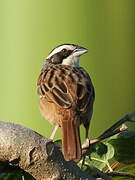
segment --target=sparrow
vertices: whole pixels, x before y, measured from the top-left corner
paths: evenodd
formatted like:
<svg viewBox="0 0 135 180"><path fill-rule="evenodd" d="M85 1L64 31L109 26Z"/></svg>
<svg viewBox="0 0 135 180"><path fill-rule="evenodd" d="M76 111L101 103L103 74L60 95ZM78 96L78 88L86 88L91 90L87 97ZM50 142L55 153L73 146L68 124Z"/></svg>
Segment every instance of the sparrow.
<svg viewBox="0 0 135 180"><path fill-rule="evenodd" d="M42 68L37 83L37 90L39 97L40 109L41 113L45 119L56 126L61 128L62 140L62 150L65 160L69 161L72 160L76 162L80 161L82 156L81 142L80 137L80 125L82 124L86 130L85 135L87 139L88 136L89 127L93 111L93 106L95 95L94 88L91 79L89 75L84 68L80 67L80 56L87 52L87 49L78 45L72 44L62 44L53 49L50 53L45 60Z"/></svg>

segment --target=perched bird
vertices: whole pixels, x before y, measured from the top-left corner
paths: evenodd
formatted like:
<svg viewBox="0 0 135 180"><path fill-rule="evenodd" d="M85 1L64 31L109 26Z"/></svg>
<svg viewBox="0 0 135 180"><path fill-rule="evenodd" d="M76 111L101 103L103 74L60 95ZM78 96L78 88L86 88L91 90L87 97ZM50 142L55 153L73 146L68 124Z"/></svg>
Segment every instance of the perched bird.
<svg viewBox="0 0 135 180"><path fill-rule="evenodd" d="M80 56L88 51L87 49L77 45L71 44L62 44L53 49L45 60L40 74L37 82L38 94L40 98L40 110L44 118L57 127L61 127L62 141L62 150L65 160L70 161L68 160L73 160L77 162L81 159L82 154L80 136L80 131L79 129L81 124L83 124L86 130L86 138L88 138L88 134L89 126L93 110L93 104L95 95L93 86L89 75L80 65Z"/></svg>

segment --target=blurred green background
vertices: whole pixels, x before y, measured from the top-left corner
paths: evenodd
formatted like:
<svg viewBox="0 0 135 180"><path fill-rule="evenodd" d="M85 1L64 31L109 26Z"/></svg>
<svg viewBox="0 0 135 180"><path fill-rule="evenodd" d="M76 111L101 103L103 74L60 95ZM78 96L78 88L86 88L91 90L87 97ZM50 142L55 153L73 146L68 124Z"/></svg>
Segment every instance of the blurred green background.
<svg viewBox="0 0 135 180"><path fill-rule="evenodd" d="M73 43L81 45L88 48L89 52L81 58L81 64L90 74L95 86L96 94L96 99L94 109L94 113L91 125L90 135L94 137L96 136L117 120L127 113L135 110L135 24L135 0L83 0L70 0L66 1L62 0L53 1L49 0L0 0L0 120L16 122L32 129L44 135L49 136L52 129L51 125L41 117L38 106L38 98L36 92L36 82L44 59L55 46L62 43ZM59 137L59 133L57 133L57 137Z"/></svg>

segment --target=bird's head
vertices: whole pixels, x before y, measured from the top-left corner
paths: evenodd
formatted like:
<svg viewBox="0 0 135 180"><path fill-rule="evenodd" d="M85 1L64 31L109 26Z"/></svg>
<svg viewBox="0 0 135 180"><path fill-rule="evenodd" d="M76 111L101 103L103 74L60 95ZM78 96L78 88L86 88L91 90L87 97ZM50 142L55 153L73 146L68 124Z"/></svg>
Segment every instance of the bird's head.
<svg viewBox="0 0 135 180"><path fill-rule="evenodd" d="M72 44L64 44L60 45L53 49L50 53L46 59L46 63L54 65L60 64L74 66L79 66L79 64L80 56L88 51L86 48L76 45Z"/></svg>

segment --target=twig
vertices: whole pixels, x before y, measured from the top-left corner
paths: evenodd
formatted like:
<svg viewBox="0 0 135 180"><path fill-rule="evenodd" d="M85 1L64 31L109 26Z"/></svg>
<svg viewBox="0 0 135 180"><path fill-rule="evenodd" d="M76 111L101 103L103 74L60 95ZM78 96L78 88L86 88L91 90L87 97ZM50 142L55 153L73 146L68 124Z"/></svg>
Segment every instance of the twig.
<svg viewBox="0 0 135 180"><path fill-rule="evenodd" d="M118 176L122 177L126 177L133 178L135 179L135 175L134 174L130 174L125 172L121 172L113 171L114 172L105 173L108 175L114 177Z"/></svg>
<svg viewBox="0 0 135 180"><path fill-rule="evenodd" d="M117 161L112 164L111 164L111 167L114 170L115 168L118 168L120 166L120 163ZM108 167L106 170L104 171L105 173L109 173L110 171ZM111 171L112 172L112 171Z"/></svg>
<svg viewBox="0 0 135 180"><path fill-rule="evenodd" d="M135 120L131 119L135 116L135 112L131 113L130 113L124 116L124 117L114 124L99 136L99 137L92 140L85 140L87 141L82 144L83 154L85 154L88 149L89 149L90 145L94 144L103 140L114 135L122 132L127 130L129 128L125 125L123 124L126 122L135 122ZM117 127L122 126L119 128Z"/></svg>
<svg viewBox="0 0 135 180"><path fill-rule="evenodd" d="M22 177L22 180L25 180L24 174Z"/></svg>
<svg viewBox="0 0 135 180"><path fill-rule="evenodd" d="M114 135L122 132L127 130L128 129L127 126L124 125L124 128L123 126L117 129L112 132L112 131L105 134L104 135L94 139L88 141L88 139L82 144L82 148L84 152L86 150L89 149L90 145L94 144L101 141Z"/></svg>
<svg viewBox="0 0 135 180"><path fill-rule="evenodd" d="M92 167L94 171L95 170L97 174L97 177L95 178L103 178L105 180L111 180L109 176L105 173L104 173L98 169L94 167Z"/></svg>
<svg viewBox="0 0 135 180"><path fill-rule="evenodd" d="M94 177L99 178L103 178L105 180L111 180L109 176L105 173L101 171L97 168L93 166L87 162L85 162L85 166L86 166L90 167L93 173Z"/></svg>
<svg viewBox="0 0 135 180"><path fill-rule="evenodd" d="M107 134L114 131L114 130L126 122L135 122L135 120L130 119L133 118L135 116L135 112L131 113L130 113L126 115L121 119L118 121L113 125L109 128L103 133L98 137L101 138Z"/></svg>
<svg viewBox="0 0 135 180"><path fill-rule="evenodd" d="M129 128L124 124L123 123L121 127L116 129L113 131L109 131L105 133L104 134L99 136L98 138L100 141L112 136L127 130Z"/></svg>

